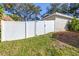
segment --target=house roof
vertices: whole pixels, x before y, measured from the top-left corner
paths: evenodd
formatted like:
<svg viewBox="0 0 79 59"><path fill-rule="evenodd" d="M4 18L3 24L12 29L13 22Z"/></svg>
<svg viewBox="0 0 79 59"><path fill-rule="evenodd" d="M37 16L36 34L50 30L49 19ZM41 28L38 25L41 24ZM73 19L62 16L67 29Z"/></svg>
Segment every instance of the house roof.
<svg viewBox="0 0 79 59"><path fill-rule="evenodd" d="M3 14L2 20L3 19L5 21L12 21L13 19L8 15Z"/></svg>
<svg viewBox="0 0 79 59"><path fill-rule="evenodd" d="M74 18L73 17L63 14L57 12L55 13L50 15L42 19L47 19L51 17L54 18L54 16L58 16L70 19Z"/></svg>
<svg viewBox="0 0 79 59"><path fill-rule="evenodd" d="M57 12L52 15L59 16L72 19L73 17L60 13Z"/></svg>
<svg viewBox="0 0 79 59"><path fill-rule="evenodd" d="M2 20L7 21L13 21L13 20L10 16L3 14ZM0 22L0 29L1 27L1 20Z"/></svg>

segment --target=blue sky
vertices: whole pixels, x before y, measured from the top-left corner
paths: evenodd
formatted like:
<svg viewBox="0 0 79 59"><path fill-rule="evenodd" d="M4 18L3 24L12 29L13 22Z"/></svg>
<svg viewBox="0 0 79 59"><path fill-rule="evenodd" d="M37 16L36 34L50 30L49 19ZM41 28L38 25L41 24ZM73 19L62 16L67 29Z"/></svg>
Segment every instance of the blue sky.
<svg viewBox="0 0 79 59"><path fill-rule="evenodd" d="M42 16L45 12L46 14L47 8L48 7L51 5L48 3L37 3L34 5L39 6L40 6L40 7L42 11L40 13Z"/></svg>

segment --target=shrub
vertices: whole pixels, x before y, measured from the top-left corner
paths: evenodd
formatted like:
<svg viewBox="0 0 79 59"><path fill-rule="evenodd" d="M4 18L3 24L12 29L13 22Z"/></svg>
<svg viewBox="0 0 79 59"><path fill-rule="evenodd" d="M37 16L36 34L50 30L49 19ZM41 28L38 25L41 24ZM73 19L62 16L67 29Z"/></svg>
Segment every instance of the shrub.
<svg viewBox="0 0 79 59"><path fill-rule="evenodd" d="M67 25L68 26L68 30L73 31L79 31L79 20L78 20L75 18L73 18L70 23L69 21Z"/></svg>
<svg viewBox="0 0 79 59"><path fill-rule="evenodd" d="M1 20L3 15L4 9L0 4L0 18Z"/></svg>
<svg viewBox="0 0 79 59"><path fill-rule="evenodd" d="M75 27L75 31L79 31L79 25L78 23Z"/></svg>

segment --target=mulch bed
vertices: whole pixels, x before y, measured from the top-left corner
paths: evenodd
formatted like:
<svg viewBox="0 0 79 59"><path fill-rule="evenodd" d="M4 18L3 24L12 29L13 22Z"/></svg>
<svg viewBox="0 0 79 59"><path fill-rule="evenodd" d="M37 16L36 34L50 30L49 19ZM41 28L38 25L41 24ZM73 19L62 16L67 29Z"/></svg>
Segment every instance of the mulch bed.
<svg viewBox="0 0 79 59"><path fill-rule="evenodd" d="M79 32L59 32L55 33L57 39L62 42L69 44L78 48L79 48Z"/></svg>

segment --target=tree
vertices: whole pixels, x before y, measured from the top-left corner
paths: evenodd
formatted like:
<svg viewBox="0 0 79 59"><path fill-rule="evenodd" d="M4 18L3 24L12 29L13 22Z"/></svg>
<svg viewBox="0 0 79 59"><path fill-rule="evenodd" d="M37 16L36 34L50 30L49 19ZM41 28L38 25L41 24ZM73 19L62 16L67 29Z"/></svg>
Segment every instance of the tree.
<svg viewBox="0 0 79 59"><path fill-rule="evenodd" d="M20 16L19 18L19 16L15 14L10 14L12 15L7 15L10 16L13 20L17 21L21 21L22 20Z"/></svg>
<svg viewBox="0 0 79 59"><path fill-rule="evenodd" d="M0 7L0 18L1 20L3 15L4 9L2 5L1 4Z"/></svg>
<svg viewBox="0 0 79 59"><path fill-rule="evenodd" d="M77 17L79 16L79 12L76 11L79 10L79 4L77 3L70 3L69 9L70 7L69 12L70 13L74 16Z"/></svg>
<svg viewBox="0 0 79 59"><path fill-rule="evenodd" d="M69 7L67 3L62 4L60 3L52 3L54 4L50 4L50 7L52 8L48 8L48 12L46 13L51 14L57 12L61 13L68 14Z"/></svg>
<svg viewBox="0 0 79 59"><path fill-rule="evenodd" d="M50 8L46 8L48 9L47 13L50 14L57 12L58 6L61 4L59 3L52 3L51 5L50 3Z"/></svg>
<svg viewBox="0 0 79 59"><path fill-rule="evenodd" d="M48 14L53 14L51 13L57 12L70 15L70 14L76 17L79 17L79 4L77 3L69 3L59 4L55 3L57 4L50 4L51 8L48 10ZM78 12L77 13L77 11L78 11Z"/></svg>
<svg viewBox="0 0 79 59"><path fill-rule="evenodd" d="M65 4L62 4L58 7L57 12L65 14L70 14L68 13L69 9L68 3L63 3Z"/></svg>
<svg viewBox="0 0 79 59"><path fill-rule="evenodd" d="M25 3L21 4L23 3L19 3L17 4L3 4L6 11L10 12L11 14L15 14L21 17L23 21L24 20L28 19L26 20L32 19L31 16L35 14L36 17L38 13L39 14L41 10L40 7L34 5L34 4Z"/></svg>

